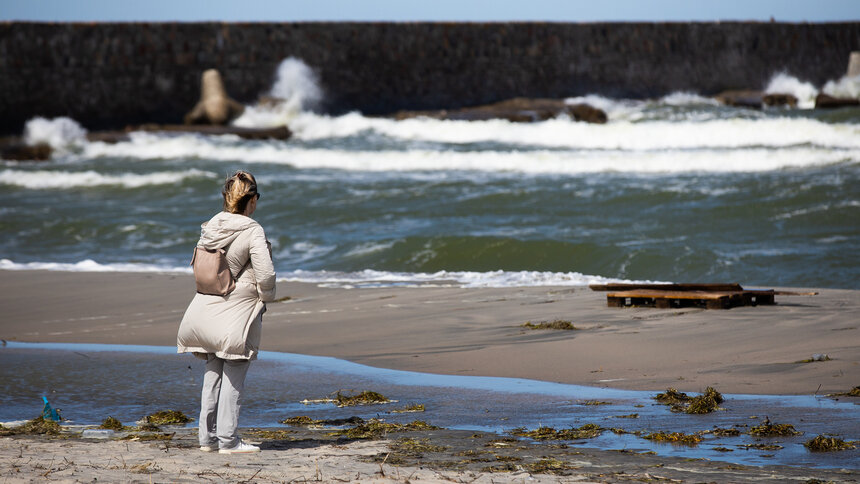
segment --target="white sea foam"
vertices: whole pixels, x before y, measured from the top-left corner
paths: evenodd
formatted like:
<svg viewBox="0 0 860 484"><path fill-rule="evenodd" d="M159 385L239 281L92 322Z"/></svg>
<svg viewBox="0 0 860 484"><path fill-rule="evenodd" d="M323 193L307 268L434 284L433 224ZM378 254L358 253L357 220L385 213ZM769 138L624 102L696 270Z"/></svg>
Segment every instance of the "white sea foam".
<svg viewBox="0 0 860 484"><path fill-rule="evenodd" d="M137 188L152 185L174 184L183 180L196 177L217 178L217 174L195 169L173 172L157 172L145 174L126 173L115 175L102 174L92 170L79 172L65 171L41 170L31 171L27 170L5 169L0 172L0 184L11 185L31 189L62 189L103 186L120 186L126 188Z"/></svg>
<svg viewBox="0 0 860 484"><path fill-rule="evenodd" d="M311 110L317 107L324 97L317 75L309 66L299 59L289 57L281 62L277 70L276 79L270 91L267 95L271 100L268 104L262 105L247 106L242 116L233 121L233 125L241 127L269 127L290 124L293 119L303 111Z"/></svg>
<svg viewBox="0 0 860 484"><path fill-rule="evenodd" d="M773 75L765 89L765 94L790 94L797 98L798 102L798 107L804 109L810 109L815 107L815 99L818 94L818 90L815 86L808 82L804 82L784 72Z"/></svg>
<svg viewBox="0 0 860 484"><path fill-rule="evenodd" d="M49 262L39 262L17 263L7 259L0 259L0 270L39 270L69 272L129 272L133 273L142 272L192 273L191 268L186 266L176 267L150 264L130 263L118 263L104 264L88 259L73 263Z"/></svg>
<svg viewBox="0 0 860 484"><path fill-rule="evenodd" d="M26 122L24 133L24 140L26 144L33 145L44 143L49 145L57 151L64 152L70 148L76 147L86 143L86 130L79 125L75 120L67 117L61 117L50 119L42 117L36 117Z"/></svg>
<svg viewBox="0 0 860 484"><path fill-rule="evenodd" d="M849 77L844 76L838 80L834 80L828 81L822 89L822 92L828 95L839 98L851 98L856 99L860 98L860 76Z"/></svg>
<svg viewBox="0 0 860 484"><path fill-rule="evenodd" d="M468 288L487 287L577 286L615 282L661 282L659 281L635 281L582 274L577 272L557 273L553 272L525 271L455 272L443 271L432 273L412 273L368 270L353 272L311 271L298 270L279 274L278 281L301 282L338 287L371 287L444 285ZM174 267L149 264L125 263L102 264L89 259L74 263L40 262L17 263L7 259L0 259L0 270L41 270L71 272L123 272L136 273L140 272L175 273L191 273L191 269L186 266Z"/></svg>

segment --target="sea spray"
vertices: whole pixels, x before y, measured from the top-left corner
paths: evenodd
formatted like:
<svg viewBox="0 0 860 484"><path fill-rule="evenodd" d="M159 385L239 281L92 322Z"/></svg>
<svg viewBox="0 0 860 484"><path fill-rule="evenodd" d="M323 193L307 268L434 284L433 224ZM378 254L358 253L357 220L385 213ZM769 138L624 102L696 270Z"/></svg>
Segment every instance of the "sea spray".
<svg viewBox="0 0 860 484"><path fill-rule="evenodd" d="M791 94L797 99L799 108L804 109L810 109L815 107L815 99L818 94L818 90L811 83L801 81L797 78L785 72L781 72L772 76L765 89L765 94Z"/></svg>
<svg viewBox="0 0 860 484"><path fill-rule="evenodd" d="M61 117L50 119L42 117L35 117L26 123L24 131L24 137L25 143L31 146L42 143L49 145L57 151L63 152L81 145L86 142L86 130L79 125L75 120L67 117Z"/></svg>
<svg viewBox="0 0 860 484"><path fill-rule="evenodd" d="M276 78L271 89L266 95L267 101L256 105L247 107L243 115L231 124L241 127L267 127L290 124L293 119L304 111L312 110L318 107L323 99L323 92L317 75L312 68L301 60L293 57L285 58L279 65L276 74Z"/></svg>

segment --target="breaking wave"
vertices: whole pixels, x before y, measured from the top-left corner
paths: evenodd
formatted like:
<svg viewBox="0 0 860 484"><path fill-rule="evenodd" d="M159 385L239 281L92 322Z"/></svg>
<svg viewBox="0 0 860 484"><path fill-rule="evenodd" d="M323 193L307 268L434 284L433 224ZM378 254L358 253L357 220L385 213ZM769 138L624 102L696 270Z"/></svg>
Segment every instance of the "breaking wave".
<svg viewBox="0 0 860 484"><path fill-rule="evenodd" d="M137 188L145 186L174 184L190 178L216 178L218 174L195 169L173 172L158 172L143 174L128 173L115 175L102 174L92 170L80 172L41 170L33 171L10 169L0 170L0 184L16 186L31 189L62 189L86 187L113 186L120 186L126 188Z"/></svg>

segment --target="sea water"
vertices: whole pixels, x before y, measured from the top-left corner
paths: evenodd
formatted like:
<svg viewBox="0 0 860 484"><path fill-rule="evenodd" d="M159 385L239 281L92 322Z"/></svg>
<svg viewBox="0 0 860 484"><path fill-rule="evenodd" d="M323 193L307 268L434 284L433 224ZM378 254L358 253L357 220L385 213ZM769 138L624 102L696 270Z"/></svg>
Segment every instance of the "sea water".
<svg viewBox="0 0 860 484"><path fill-rule="evenodd" d="M449 280L464 286L580 285L593 281L634 280L689 282L734 282L754 286L860 287L860 109L818 110L808 108L817 88L785 74L775 75L766 89L796 93L805 109L768 108L761 110L727 107L693 93L678 93L652 100L610 99L594 95L568 99L570 103L586 102L607 112L610 121L599 126L562 118L527 124L496 120L468 122L419 118L399 121L353 113L332 115L311 111L323 95L307 66L292 58L282 65L271 94L287 100L273 107L249 107L235 125L258 128L286 122L294 134L290 140L244 140L234 136L138 133L117 144L85 141L85 130L72 119L33 119L26 127L26 138L55 146L54 158L44 163L0 162L0 269L38 269L100 271L185 271L201 224L221 208L220 188L226 175L241 167L256 174L262 196L256 216L273 244L275 267L281 279L345 285L436 283Z"/></svg>
<svg viewBox="0 0 860 484"><path fill-rule="evenodd" d="M419 419L441 427L506 435L519 426L532 430L542 426L564 429L592 424L626 431L623 435L607 430L599 437L566 443L573 446L616 450L651 451L668 456L709 459L754 465L791 465L815 467L858 468L860 449L821 453L809 452L802 444L819 434L835 434L846 440L860 441L860 399L848 397L728 395L715 413L700 415L677 414L652 399L656 393L580 386L523 379L430 374L375 368L332 358L261 351L259 360L252 363L247 379L240 422L242 427L279 427L282 419L306 415L314 419L375 418L404 423ZM9 342L0 352L0 422L33 418L41 413L43 395L60 411L67 425L97 425L110 415L128 426L154 412L171 409L180 410L195 420L187 425L196 427L204 362L189 355L176 355L174 347L70 344L40 344ZM718 428L737 428L742 434L735 437L716 437L706 434L702 443L692 447L650 442L631 432L702 432ZM366 390L375 391L394 401L388 404L338 408L333 403L302 403L332 397L338 393L353 394ZM760 424L768 417L772 423L789 423L804 434L795 437L757 438L748 435L749 428ZM426 406L422 413L393 413L415 403ZM779 445L771 449L749 448L756 444Z"/></svg>

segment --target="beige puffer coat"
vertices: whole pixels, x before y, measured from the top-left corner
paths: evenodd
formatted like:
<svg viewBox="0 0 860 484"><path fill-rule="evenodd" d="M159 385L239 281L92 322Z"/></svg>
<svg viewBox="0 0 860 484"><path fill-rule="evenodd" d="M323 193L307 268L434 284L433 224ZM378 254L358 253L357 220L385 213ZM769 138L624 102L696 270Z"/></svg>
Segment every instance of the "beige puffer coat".
<svg viewBox="0 0 860 484"><path fill-rule="evenodd" d="M226 257L232 274L238 276L235 290L226 296L196 294L187 309L181 322L177 338L178 353L192 352L201 357L210 352L223 359L255 359L260 345L262 317L266 303L275 299L275 273L270 251L263 228L255 221L247 216L225 212L220 212L201 226L201 235L198 245L210 249L227 247Z"/></svg>

